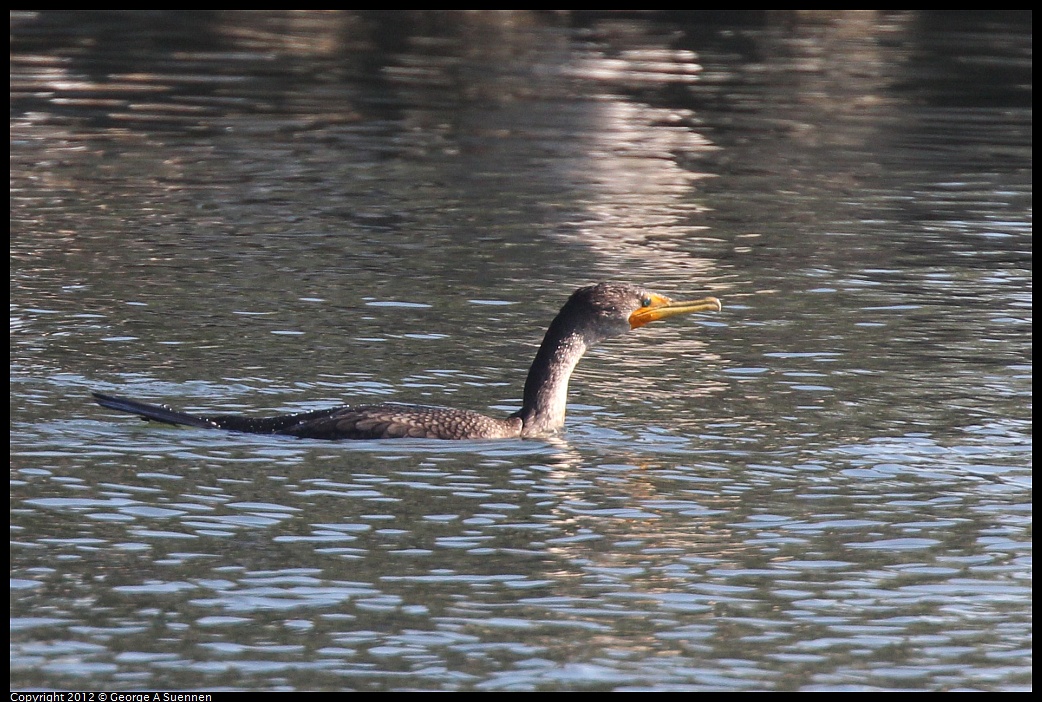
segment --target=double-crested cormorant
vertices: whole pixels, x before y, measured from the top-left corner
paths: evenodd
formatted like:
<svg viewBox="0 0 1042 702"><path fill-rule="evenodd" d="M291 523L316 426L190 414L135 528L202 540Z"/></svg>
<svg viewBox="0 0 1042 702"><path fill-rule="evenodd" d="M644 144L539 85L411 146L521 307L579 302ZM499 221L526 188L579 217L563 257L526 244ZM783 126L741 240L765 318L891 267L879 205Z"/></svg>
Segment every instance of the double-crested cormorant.
<svg viewBox="0 0 1042 702"><path fill-rule="evenodd" d="M471 411L429 406L391 403L339 407L264 418L229 415L195 416L168 408L95 392L94 397L101 406L139 415L143 418L171 424L262 434L277 434L328 440L408 438L465 439L524 438L551 435L564 426L569 377L586 350L594 344L657 320L690 313L721 310L720 301L712 297L679 302L628 284L601 283L578 289L573 293L549 327L529 371L525 385L522 409L503 420Z"/></svg>

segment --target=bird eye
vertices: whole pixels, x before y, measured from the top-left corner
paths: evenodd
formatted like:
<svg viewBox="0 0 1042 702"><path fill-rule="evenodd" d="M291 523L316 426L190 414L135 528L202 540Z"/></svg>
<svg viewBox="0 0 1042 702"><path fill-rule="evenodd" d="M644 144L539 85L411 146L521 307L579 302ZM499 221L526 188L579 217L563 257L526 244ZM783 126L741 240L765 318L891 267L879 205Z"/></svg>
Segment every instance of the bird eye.
<svg viewBox="0 0 1042 702"><path fill-rule="evenodd" d="M641 301L641 303L643 307L647 307L651 305L652 301L650 297L644 297Z"/></svg>

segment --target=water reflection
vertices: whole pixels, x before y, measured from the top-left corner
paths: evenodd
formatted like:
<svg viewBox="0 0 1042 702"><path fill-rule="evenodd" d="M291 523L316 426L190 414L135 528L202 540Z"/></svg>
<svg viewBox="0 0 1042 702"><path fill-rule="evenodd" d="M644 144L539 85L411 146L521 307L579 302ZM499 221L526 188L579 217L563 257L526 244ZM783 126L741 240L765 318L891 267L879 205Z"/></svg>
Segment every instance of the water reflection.
<svg viewBox="0 0 1042 702"><path fill-rule="evenodd" d="M300 12L11 14L12 688L471 689L1013 689L1030 687L1031 219L1030 23L995 15L925 13L753 14L737 23L702 14ZM556 442L333 444L188 431L110 419L79 400L95 387L217 411L291 410L380 398L511 412L543 328L575 286L601 277L637 281L681 297L711 292L725 299L723 315L649 330L601 347L578 368L566 437Z"/></svg>

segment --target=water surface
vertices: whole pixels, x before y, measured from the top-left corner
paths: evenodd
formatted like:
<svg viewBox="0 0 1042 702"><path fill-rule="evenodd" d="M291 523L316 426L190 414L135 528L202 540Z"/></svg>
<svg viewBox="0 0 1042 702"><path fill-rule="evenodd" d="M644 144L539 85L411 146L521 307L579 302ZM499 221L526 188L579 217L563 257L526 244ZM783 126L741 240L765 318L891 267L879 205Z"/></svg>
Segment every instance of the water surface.
<svg viewBox="0 0 1042 702"><path fill-rule="evenodd" d="M827 16L502 13L17 13L11 14L11 689L840 690L1030 689L1031 672L1031 15L845 12ZM518 408L524 374L547 323L575 286L605 279L632 281L677 297L720 296L724 312L651 326L595 349L574 375L567 433L550 442L321 442L203 432L145 424L90 404L91 388L198 410L267 413L378 399L444 404L503 414Z"/></svg>

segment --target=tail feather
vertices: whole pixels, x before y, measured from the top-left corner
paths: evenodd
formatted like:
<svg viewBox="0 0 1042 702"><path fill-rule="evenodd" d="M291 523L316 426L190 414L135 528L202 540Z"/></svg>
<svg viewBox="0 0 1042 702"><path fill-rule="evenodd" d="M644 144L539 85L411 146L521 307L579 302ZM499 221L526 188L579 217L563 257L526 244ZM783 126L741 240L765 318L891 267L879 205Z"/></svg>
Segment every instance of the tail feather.
<svg viewBox="0 0 1042 702"><path fill-rule="evenodd" d="M112 396L97 392L91 392L97 404L107 408L134 414L146 419L176 425L182 425L206 428L216 428L217 424L207 419L177 411L165 406L149 404L127 398Z"/></svg>

